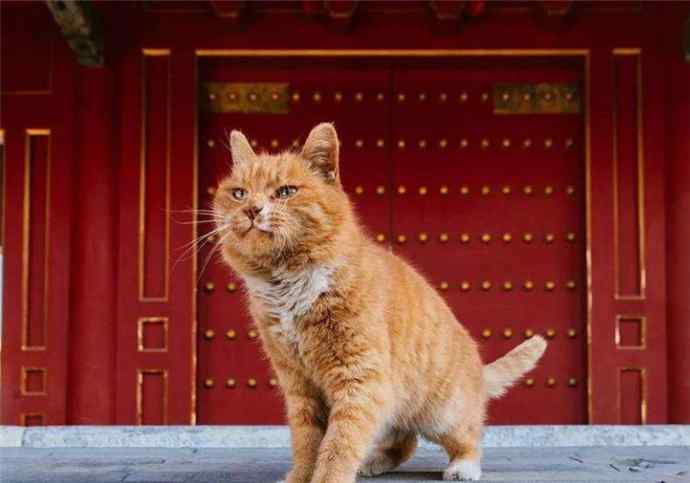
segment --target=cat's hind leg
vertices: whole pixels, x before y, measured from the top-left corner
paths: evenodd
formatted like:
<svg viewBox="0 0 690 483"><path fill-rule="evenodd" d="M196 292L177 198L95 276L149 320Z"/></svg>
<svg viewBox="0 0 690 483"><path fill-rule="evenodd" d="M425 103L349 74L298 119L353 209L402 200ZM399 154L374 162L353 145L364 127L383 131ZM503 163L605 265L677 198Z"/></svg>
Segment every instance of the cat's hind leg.
<svg viewBox="0 0 690 483"><path fill-rule="evenodd" d="M357 473L363 476L376 476L391 471L413 456L417 446L417 437L415 433L401 430L393 429L380 440L374 446Z"/></svg>
<svg viewBox="0 0 690 483"><path fill-rule="evenodd" d="M443 478L445 480L475 481L481 479L481 467L480 463L481 453L480 443L481 439L481 425L471 425L463 424L455 427L450 431L442 435L438 439L439 443L443 446L448 454L450 462L448 468L444 471Z"/></svg>

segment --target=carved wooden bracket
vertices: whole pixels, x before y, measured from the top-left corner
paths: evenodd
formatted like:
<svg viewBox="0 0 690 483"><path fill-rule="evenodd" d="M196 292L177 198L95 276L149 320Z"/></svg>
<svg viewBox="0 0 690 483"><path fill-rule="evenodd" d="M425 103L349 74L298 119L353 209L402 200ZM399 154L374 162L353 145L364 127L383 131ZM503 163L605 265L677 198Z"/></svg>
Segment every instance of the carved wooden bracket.
<svg viewBox="0 0 690 483"><path fill-rule="evenodd" d="M102 25L101 19L87 0L46 0L47 5L71 48L77 56L78 62L82 65L92 67L102 67L104 63Z"/></svg>

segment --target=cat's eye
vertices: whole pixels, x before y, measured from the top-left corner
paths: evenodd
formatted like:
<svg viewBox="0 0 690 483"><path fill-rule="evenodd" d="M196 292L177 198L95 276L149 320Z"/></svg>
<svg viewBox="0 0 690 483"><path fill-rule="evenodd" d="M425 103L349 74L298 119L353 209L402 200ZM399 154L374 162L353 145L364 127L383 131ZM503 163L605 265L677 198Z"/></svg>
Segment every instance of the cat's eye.
<svg viewBox="0 0 690 483"><path fill-rule="evenodd" d="M247 192L245 189L241 188L236 188L232 189L231 193L234 199L240 201L244 200L246 198Z"/></svg>
<svg viewBox="0 0 690 483"><path fill-rule="evenodd" d="M294 186L288 185L284 185L277 189L275 193L275 197L281 199L286 199L297 194L298 188Z"/></svg>

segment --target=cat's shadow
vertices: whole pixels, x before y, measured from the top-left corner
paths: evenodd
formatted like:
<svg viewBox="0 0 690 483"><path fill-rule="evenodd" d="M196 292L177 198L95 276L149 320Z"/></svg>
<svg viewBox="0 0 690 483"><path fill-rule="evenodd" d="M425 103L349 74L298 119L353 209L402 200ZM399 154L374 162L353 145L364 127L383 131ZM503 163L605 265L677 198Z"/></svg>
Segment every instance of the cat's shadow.
<svg viewBox="0 0 690 483"><path fill-rule="evenodd" d="M442 473L435 471L413 471L397 471L386 473L382 475L370 477L358 477L358 481L372 481L379 480L395 482L396 481L442 481Z"/></svg>

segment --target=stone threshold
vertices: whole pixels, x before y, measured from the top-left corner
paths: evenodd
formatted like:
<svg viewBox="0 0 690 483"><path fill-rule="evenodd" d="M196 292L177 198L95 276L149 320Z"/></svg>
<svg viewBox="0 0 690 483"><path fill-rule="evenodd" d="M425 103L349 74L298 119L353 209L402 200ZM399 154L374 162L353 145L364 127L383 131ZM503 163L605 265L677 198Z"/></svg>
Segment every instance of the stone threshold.
<svg viewBox="0 0 690 483"><path fill-rule="evenodd" d="M0 447L50 448L288 448L290 441L288 428L284 426L58 426L36 427L0 426ZM641 426L595 425L569 426L557 425L538 426L490 426L485 429L483 447L582 447L605 446L690 446L690 425L649 425ZM421 447L430 447L434 445L422 440Z"/></svg>

